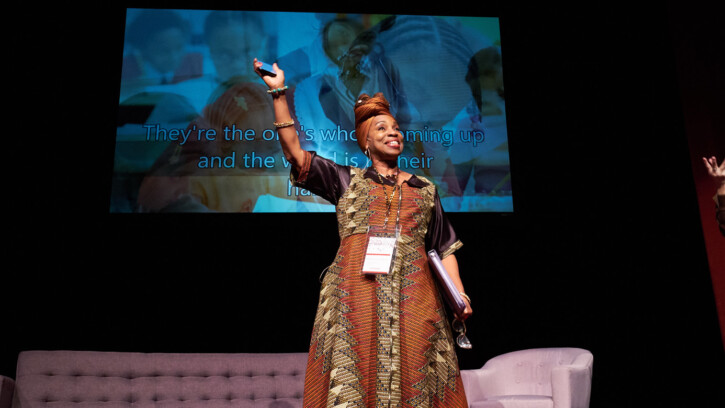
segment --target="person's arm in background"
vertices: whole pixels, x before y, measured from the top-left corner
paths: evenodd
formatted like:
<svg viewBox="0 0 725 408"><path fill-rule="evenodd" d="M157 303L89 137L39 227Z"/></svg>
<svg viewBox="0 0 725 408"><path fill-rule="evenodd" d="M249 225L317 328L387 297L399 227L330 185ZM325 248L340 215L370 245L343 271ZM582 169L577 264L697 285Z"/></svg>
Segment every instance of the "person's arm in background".
<svg viewBox="0 0 725 408"><path fill-rule="evenodd" d="M708 172L717 185L716 196L714 197L717 207L716 217L718 221L721 233L725 236L725 158L719 166L716 159L713 155L712 157L708 158L703 157L703 161Z"/></svg>

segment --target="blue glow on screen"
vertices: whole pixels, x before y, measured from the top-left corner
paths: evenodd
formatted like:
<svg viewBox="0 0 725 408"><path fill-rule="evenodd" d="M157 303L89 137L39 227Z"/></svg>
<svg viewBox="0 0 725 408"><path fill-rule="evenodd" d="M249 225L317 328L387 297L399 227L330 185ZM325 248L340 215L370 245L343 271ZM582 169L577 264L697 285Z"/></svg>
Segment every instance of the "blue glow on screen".
<svg viewBox="0 0 725 408"><path fill-rule="evenodd" d="M446 212L513 212L498 18L284 12L127 9L110 212L115 213L154 212L334 212L333 205L289 183L289 164L285 161L274 131L272 101L261 79L252 71L252 58L279 63L290 89L286 95L296 118L302 146L340 164L364 167L369 164L355 142L353 104L360 93L384 92L407 140L398 166L436 183Z"/></svg>

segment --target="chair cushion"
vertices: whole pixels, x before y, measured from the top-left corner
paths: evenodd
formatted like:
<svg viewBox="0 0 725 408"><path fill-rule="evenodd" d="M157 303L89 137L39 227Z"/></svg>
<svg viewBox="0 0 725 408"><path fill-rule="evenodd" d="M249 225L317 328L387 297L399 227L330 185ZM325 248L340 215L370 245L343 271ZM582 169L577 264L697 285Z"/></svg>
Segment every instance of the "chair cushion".
<svg viewBox="0 0 725 408"><path fill-rule="evenodd" d="M508 395L504 396L492 396L488 397L484 400L474 402L470 406L470 408L553 408L553 402L552 398L548 396L528 395Z"/></svg>

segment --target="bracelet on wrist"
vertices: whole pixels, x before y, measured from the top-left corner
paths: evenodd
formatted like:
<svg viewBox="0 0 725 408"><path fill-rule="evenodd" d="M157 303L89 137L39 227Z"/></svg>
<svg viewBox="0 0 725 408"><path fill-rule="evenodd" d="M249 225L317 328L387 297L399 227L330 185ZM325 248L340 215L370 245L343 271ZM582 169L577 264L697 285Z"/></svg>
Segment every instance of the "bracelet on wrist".
<svg viewBox="0 0 725 408"><path fill-rule="evenodd" d="M267 93L272 95L274 96L284 93L284 91L288 89L288 86L284 86L284 87L272 89L267 90Z"/></svg>
<svg viewBox="0 0 725 408"><path fill-rule="evenodd" d="M460 292L458 293L470 303L468 304L472 304L471 298L466 294L464 292Z"/></svg>
<svg viewBox="0 0 725 408"><path fill-rule="evenodd" d="M289 120L291 121L283 122L273 122L274 126L277 128L281 128L291 126L295 124L294 120Z"/></svg>

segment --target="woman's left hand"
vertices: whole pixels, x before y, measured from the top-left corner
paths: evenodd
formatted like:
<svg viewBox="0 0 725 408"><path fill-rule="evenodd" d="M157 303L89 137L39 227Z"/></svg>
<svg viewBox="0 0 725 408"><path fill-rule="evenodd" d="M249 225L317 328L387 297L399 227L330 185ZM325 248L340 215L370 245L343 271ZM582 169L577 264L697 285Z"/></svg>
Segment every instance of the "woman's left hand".
<svg viewBox="0 0 725 408"><path fill-rule="evenodd" d="M464 298L463 300L466 305L466 307L462 313L461 315L458 315L455 317L459 320L464 321L471 316L473 312L472 309L470 302L466 299Z"/></svg>

